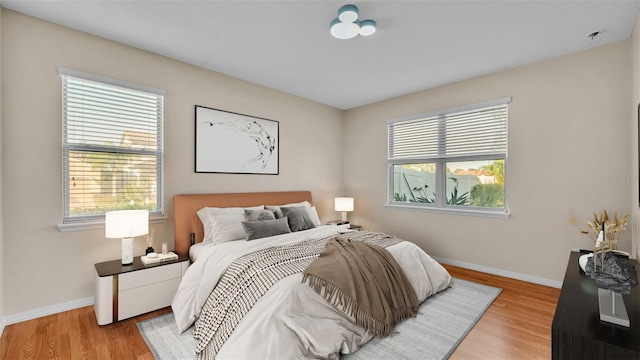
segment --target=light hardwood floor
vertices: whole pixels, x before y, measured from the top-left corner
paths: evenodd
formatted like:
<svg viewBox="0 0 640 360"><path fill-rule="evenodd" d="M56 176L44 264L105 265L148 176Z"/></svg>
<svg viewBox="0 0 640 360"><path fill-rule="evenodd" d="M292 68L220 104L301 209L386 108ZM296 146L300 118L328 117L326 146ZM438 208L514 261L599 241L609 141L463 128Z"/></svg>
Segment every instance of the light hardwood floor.
<svg viewBox="0 0 640 360"><path fill-rule="evenodd" d="M467 359L551 359L551 326L560 292L559 289L459 268L451 266L445 266L454 277L502 288L502 292L454 352L450 359L454 360Z"/></svg>
<svg viewBox="0 0 640 360"><path fill-rule="evenodd" d="M446 266L452 276L502 288L502 292L476 325L451 356L452 360L469 359L549 359L551 355L551 324L559 295L559 289L534 284L450 266ZM69 311L7 326L0 340L0 359L153 359L153 356L138 331L136 323L169 312L170 307L110 325L98 326L92 307L85 307Z"/></svg>

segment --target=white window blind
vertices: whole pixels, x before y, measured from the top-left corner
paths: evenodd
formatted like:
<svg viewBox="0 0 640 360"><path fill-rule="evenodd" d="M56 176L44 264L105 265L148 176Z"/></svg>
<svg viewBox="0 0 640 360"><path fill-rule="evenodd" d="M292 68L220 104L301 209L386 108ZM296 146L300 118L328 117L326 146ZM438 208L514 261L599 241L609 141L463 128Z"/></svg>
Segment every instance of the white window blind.
<svg viewBox="0 0 640 360"><path fill-rule="evenodd" d="M105 211L129 209L147 209L153 214L163 214L163 91L64 69L60 69L62 80L63 140L63 189L65 209L63 219L65 223L103 218Z"/></svg>
<svg viewBox="0 0 640 360"><path fill-rule="evenodd" d="M389 151L388 160L411 159L429 160L433 159L480 155L493 155L507 152L507 103L478 109L436 115L410 120L393 122L389 123Z"/></svg>

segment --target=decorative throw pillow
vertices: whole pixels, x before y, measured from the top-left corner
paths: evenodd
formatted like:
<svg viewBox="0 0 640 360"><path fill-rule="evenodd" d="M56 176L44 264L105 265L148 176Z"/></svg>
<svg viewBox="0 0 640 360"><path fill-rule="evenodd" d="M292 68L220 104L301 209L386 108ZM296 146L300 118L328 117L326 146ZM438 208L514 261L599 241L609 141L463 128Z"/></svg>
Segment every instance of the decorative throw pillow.
<svg viewBox="0 0 640 360"><path fill-rule="evenodd" d="M264 207L268 210L272 210L274 213L276 218L280 218L284 216L281 210L281 207L311 207L311 205L308 201L305 201L301 202L282 205L265 205Z"/></svg>
<svg viewBox="0 0 640 360"><path fill-rule="evenodd" d="M262 220L242 222L243 227L246 235L246 240L252 240L281 234L290 233L291 231L289 227L287 218L284 217L279 219L266 220Z"/></svg>
<svg viewBox="0 0 640 360"><path fill-rule="evenodd" d="M275 218L274 212L271 210L244 210L244 214L246 219L246 221L267 220L274 220Z"/></svg>
<svg viewBox="0 0 640 360"><path fill-rule="evenodd" d="M290 230L293 232L315 228L316 227L308 212L308 208L300 206L301 207L281 207L281 210L284 216L288 218L288 222Z"/></svg>

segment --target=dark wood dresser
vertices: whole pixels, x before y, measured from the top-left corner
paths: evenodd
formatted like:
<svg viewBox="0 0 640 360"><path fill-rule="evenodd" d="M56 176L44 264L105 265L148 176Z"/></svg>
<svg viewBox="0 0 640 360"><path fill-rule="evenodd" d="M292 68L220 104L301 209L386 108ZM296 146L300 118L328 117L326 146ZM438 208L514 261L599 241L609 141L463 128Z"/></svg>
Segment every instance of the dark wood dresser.
<svg viewBox="0 0 640 360"><path fill-rule="evenodd" d="M584 253L573 251L570 256L552 325L552 359L640 359L640 286L636 286L629 295L623 295L625 306L629 316L630 328L600 321L597 291L598 287L594 280L584 274L578 263L578 257ZM620 259L622 261L630 261L638 269L636 260Z"/></svg>

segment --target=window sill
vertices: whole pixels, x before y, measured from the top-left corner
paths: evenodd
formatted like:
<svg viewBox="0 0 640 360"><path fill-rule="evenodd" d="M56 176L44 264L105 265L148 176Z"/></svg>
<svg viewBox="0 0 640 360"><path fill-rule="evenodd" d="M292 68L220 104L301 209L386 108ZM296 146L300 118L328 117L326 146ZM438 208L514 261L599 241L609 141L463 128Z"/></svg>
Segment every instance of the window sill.
<svg viewBox="0 0 640 360"><path fill-rule="evenodd" d="M510 213L506 209L502 211L490 211L467 209L442 208L422 206L418 205L388 204L384 207L391 209L414 211L419 211L428 212L449 214L454 215L462 215L467 216L482 217L503 219L507 219L510 217Z"/></svg>
<svg viewBox="0 0 640 360"><path fill-rule="evenodd" d="M90 221L82 222L68 223L58 224L57 227L60 232L80 231L98 229L104 229L105 222L102 220L100 221ZM150 224L156 224L165 222L167 218L166 216L159 216L155 217L150 217L149 220Z"/></svg>

